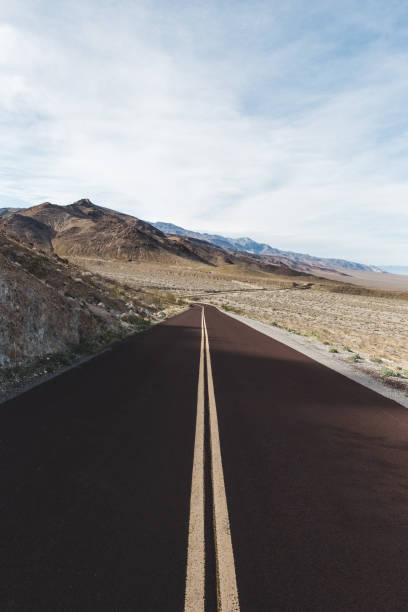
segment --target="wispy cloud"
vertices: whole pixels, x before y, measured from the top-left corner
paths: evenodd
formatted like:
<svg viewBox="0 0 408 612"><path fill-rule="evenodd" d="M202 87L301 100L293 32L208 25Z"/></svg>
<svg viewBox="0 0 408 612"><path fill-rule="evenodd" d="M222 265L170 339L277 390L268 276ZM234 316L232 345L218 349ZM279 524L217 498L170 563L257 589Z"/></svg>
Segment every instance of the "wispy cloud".
<svg viewBox="0 0 408 612"><path fill-rule="evenodd" d="M0 205L31 204L46 200L66 203L83 196L151 220L169 221L197 229L250 236L287 248L378 263L408 263L408 182L406 170L408 159L408 79L407 10L398 2L325 3L240 1L189 2L88 0L80 2L19 1L7 5L0 0L0 117L2 141L0 152Z"/></svg>

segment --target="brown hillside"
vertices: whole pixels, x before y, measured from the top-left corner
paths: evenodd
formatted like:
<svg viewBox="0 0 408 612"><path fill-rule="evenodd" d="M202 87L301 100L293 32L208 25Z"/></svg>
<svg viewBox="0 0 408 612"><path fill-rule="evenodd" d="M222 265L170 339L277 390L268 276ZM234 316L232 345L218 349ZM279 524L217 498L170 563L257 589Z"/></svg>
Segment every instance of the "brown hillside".
<svg viewBox="0 0 408 612"><path fill-rule="evenodd" d="M0 218L0 227L11 237L30 246L34 246L48 252L53 252L52 240L55 235L54 231L50 226L46 225L39 220L19 213L11 213Z"/></svg>
<svg viewBox="0 0 408 612"><path fill-rule="evenodd" d="M0 220L0 226L10 235L26 243L50 252L54 251L63 256L74 257L95 257L103 259L134 260L162 260L171 261L181 257L200 261L204 261L199 248L189 248L188 240L173 241L160 231L149 224L137 218L95 205L86 198L67 206L58 206L47 202L16 213L4 215Z"/></svg>
<svg viewBox="0 0 408 612"><path fill-rule="evenodd" d="M9 236L49 253L53 252L69 258L94 258L104 260L137 261L156 261L166 263L185 263L186 258L192 262L215 266L233 264L249 269L256 269L276 273L299 275L286 262L270 261L253 254L227 251L206 241L184 236L168 236L150 224L132 216L93 204L89 199L82 199L73 204L66 206L55 205L48 202L23 210L6 214L0 218L0 226Z"/></svg>

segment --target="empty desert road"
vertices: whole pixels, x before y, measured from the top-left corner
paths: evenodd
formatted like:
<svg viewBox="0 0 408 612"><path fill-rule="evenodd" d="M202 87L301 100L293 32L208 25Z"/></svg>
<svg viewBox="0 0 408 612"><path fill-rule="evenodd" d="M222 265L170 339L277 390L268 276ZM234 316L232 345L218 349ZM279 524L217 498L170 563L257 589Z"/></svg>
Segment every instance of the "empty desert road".
<svg viewBox="0 0 408 612"><path fill-rule="evenodd" d="M196 306L0 406L1 499L0 506L0 610L4 612L165 612L388 611L408 610L408 410L210 307Z"/></svg>

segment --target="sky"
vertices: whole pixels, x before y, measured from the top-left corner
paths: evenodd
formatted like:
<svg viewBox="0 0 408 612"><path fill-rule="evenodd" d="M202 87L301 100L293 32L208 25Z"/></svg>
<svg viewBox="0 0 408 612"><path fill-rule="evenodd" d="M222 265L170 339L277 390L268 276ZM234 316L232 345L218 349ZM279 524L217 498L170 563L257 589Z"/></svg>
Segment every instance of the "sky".
<svg viewBox="0 0 408 612"><path fill-rule="evenodd" d="M65 205L81 198L149 220L171 222L190 229L233 236L249 236L278 248L381 265L408 265L408 5L406 1L238 0L80 0L0 0L0 206L29 206L47 201Z"/></svg>

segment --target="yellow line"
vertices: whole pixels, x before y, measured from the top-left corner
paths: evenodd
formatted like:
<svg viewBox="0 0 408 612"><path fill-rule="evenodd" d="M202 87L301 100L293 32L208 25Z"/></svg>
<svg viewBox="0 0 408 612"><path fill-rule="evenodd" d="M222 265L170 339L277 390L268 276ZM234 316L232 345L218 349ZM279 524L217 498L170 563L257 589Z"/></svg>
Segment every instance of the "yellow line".
<svg viewBox="0 0 408 612"><path fill-rule="evenodd" d="M197 400L197 409L195 439L190 507L187 564L185 599L184 612L204 612L205 608L205 548L204 525L204 447L204 321L204 310L203 308L201 323L201 342Z"/></svg>
<svg viewBox="0 0 408 612"><path fill-rule="evenodd" d="M211 363L208 333L204 315L203 321L205 337L209 407L210 437L212 474L214 527L217 573L218 612L238 612L240 609L236 579L235 566L232 544L222 462L220 444L218 422Z"/></svg>

